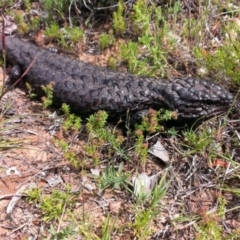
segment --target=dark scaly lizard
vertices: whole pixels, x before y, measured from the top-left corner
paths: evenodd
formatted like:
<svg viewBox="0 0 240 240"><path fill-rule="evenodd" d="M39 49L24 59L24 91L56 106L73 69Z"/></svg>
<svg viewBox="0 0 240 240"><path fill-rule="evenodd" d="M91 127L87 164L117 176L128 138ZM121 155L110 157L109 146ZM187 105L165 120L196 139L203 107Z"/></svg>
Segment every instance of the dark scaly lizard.
<svg viewBox="0 0 240 240"><path fill-rule="evenodd" d="M204 117L209 117L227 110L233 101L233 95L225 89L217 84L204 80L191 77L177 78L167 81L160 79L150 78L146 78L125 73L115 72L105 68L97 66L65 56L53 53L17 38L5 37L7 61L18 65L23 72L31 65L32 61L36 58L26 75L28 82L40 93L41 85L53 84L54 104L59 106L62 102L70 105L71 109L81 114L89 114L99 110L105 110L110 114L126 113L127 110L134 112L151 108L157 110L164 108L177 111L179 117L184 119ZM0 51L2 51L2 43L0 43Z"/></svg>

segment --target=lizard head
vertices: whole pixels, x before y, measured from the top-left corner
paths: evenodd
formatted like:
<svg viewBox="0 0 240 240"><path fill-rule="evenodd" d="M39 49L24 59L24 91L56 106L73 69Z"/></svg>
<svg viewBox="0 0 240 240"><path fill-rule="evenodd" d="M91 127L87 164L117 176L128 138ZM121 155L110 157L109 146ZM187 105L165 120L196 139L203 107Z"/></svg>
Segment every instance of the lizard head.
<svg viewBox="0 0 240 240"><path fill-rule="evenodd" d="M187 78L181 79L176 79L172 85L170 89L166 90L172 93L168 97L168 104L171 109L176 109L180 118L188 119L189 118L211 117L224 112L228 110L230 106L233 102L234 98L233 94L232 94L223 88L219 85L211 82L199 79Z"/></svg>

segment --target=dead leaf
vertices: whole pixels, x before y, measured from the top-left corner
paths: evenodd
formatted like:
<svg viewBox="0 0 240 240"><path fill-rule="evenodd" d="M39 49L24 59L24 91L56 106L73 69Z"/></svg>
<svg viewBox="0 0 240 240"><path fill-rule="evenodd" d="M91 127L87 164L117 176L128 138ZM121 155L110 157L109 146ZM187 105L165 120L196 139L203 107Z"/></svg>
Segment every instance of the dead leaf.
<svg viewBox="0 0 240 240"><path fill-rule="evenodd" d="M148 150L148 152L157 157L161 159L162 161L167 162L169 161L169 155L167 151L164 147L159 140Z"/></svg>

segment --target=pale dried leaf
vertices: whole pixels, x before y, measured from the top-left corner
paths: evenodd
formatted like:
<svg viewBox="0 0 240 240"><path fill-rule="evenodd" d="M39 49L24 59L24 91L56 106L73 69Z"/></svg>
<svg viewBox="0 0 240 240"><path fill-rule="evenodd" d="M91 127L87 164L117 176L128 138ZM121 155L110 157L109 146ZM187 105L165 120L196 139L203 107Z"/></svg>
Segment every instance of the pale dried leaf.
<svg viewBox="0 0 240 240"><path fill-rule="evenodd" d="M99 169L95 169L97 168L93 169L90 169L91 173L96 176L100 176L100 174L101 170Z"/></svg>
<svg viewBox="0 0 240 240"><path fill-rule="evenodd" d="M162 161L167 162L169 161L169 155L167 151L164 147L159 140L148 150L148 152L157 157L161 159Z"/></svg>
<svg viewBox="0 0 240 240"><path fill-rule="evenodd" d="M137 197L145 196L146 198L151 192L151 183L150 179L144 171L143 173L141 173L135 177L132 178L132 179L134 186L134 195Z"/></svg>
<svg viewBox="0 0 240 240"><path fill-rule="evenodd" d="M63 180L62 179L59 175L54 175L56 176L51 177L46 180L48 183L50 187L54 187L58 185L59 184L63 184Z"/></svg>
<svg viewBox="0 0 240 240"><path fill-rule="evenodd" d="M25 185L24 185L16 192L16 196L13 197L9 203L7 209L6 208L6 213L9 214L13 211L13 209L17 202L18 201L20 200L23 194L26 190L30 190L30 189L38 187L36 183L30 183Z"/></svg>

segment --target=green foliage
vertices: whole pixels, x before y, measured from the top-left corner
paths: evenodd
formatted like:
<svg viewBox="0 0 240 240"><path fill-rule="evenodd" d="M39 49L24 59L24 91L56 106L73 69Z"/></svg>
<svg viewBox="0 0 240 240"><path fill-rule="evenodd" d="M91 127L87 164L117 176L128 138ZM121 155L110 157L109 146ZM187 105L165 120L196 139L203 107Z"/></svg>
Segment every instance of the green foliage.
<svg viewBox="0 0 240 240"><path fill-rule="evenodd" d="M78 43L83 38L84 34L83 30L78 27L73 27L71 28L67 27L69 28L65 28L66 33L65 36L66 34L65 38L70 40L74 43Z"/></svg>
<svg viewBox="0 0 240 240"><path fill-rule="evenodd" d="M29 32L31 28L29 24L27 24L24 20L24 16L20 14L14 14L14 20L18 26L18 32L21 34L25 34Z"/></svg>
<svg viewBox="0 0 240 240"><path fill-rule="evenodd" d="M143 62L144 62L147 67L147 75L161 75L163 78L165 75L165 69L167 65L167 61L166 56L167 58L167 53L163 48L159 47L162 46L162 41L161 34L154 34L156 35L150 34L144 34L143 36L139 37L139 43L142 44L145 48L146 56L147 56ZM139 72L142 74L145 72Z"/></svg>
<svg viewBox="0 0 240 240"><path fill-rule="evenodd" d="M114 228L117 218L115 218L112 222L111 219L110 214L108 214L106 221L103 226L102 229L102 236L101 240L111 240L111 233L113 232Z"/></svg>
<svg viewBox="0 0 240 240"><path fill-rule="evenodd" d="M191 18L191 20L187 19L186 18L183 22L183 28L182 33L185 38L195 39L197 41L202 41L202 37L203 38L201 29L203 28L204 24L206 24L206 20L204 19L200 19L202 20Z"/></svg>
<svg viewBox="0 0 240 240"><path fill-rule="evenodd" d="M225 219L227 201L226 201L224 197L220 195L217 200L218 202L218 206L215 213L209 212L202 212L201 215L201 220L198 222L194 224L194 226L197 232L196 235L196 239L199 240L218 240L218 239L222 240L231 239L235 239L235 237L239 237L239 231L234 231L227 235L223 236L223 228L221 224L220 225L221 219Z"/></svg>
<svg viewBox="0 0 240 240"><path fill-rule="evenodd" d="M170 15L171 13L174 19L174 22L177 26L177 16L178 16L177 14L181 12L181 2L182 1L178 0L174 3L174 5L169 7L168 10L168 12Z"/></svg>
<svg viewBox="0 0 240 240"><path fill-rule="evenodd" d="M108 62L108 67L113 70L117 70L117 62L118 64L117 59L116 57L109 57Z"/></svg>
<svg viewBox="0 0 240 240"><path fill-rule="evenodd" d="M163 126L161 126L160 122L162 121L166 121L174 118L174 114L173 114L169 111L161 111L163 110L158 111L158 112L152 109L150 109L148 115L144 116L142 120L141 124L136 124L135 126L135 130L134 135L136 136L136 140L134 146L134 150L135 154L140 160L142 164L145 164L147 159L148 149L148 144L144 142L145 136L146 133L150 134L154 133L158 131L162 131L164 130Z"/></svg>
<svg viewBox="0 0 240 240"><path fill-rule="evenodd" d="M53 140L55 144L55 145L59 147L63 152L65 159L69 161L75 169L78 169L82 167L84 162L81 158L80 160L79 158L75 152L70 149L69 148L69 143L66 141L62 139L55 139Z"/></svg>
<svg viewBox="0 0 240 240"><path fill-rule="evenodd" d="M27 13L28 15L31 10L31 4L29 0L25 0L24 3L26 10L25 9L24 13L18 12L20 11L16 12L12 11L11 14L14 18L15 23L18 25L18 32L23 35L28 33L31 31L35 31L39 30L39 26L40 26L42 20L40 16L36 16L31 18L29 22L28 21L27 23L25 18Z"/></svg>
<svg viewBox="0 0 240 240"><path fill-rule="evenodd" d="M101 172L100 175L97 180L98 181L98 185L101 192L110 187L113 189L118 189L120 188L129 189L128 186L130 183L129 179L130 177L130 173L128 172L124 173L123 170L123 163L122 163L118 166L117 170L113 164L110 166L111 165L107 165L104 171L105 172Z"/></svg>
<svg viewBox="0 0 240 240"><path fill-rule="evenodd" d="M135 217L134 222L132 225L133 231L134 231L134 235L137 236L137 239L146 239L151 233L150 226L152 222L152 220L156 218L158 214L158 212L151 209L140 209L142 210L137 210L135 211L136 213Z"/></svg>
<svg viewBox="0 0 240 240"><path fill-rule="evenodd" d="M138 124L135 125L135 129L143 131L144 133L148 133L150 134L158 131L162 131L165 129L158 123L165 121L171 120L172 119L176 119L176 116L174 112L171 112L167 110L162 110L156 111L152 109L149 109L148 114L145 116L144 116L140 125Z"/></svg>
<svg viewBox="0 0 240 240"><path fill-rule="evenodd" d="M232 82L238 86L240 85L240 80L239 82L240 76L239 66L240 56L240 43L237 41L233 42L227 43L225 45L221 46L214 51L213 52L209 52L208 54L200 48L199 47L195 47L193 52L194 52L196 58L199 59L198 62L199 66L205 65L207 69L209 69L215 76L217 78L221 79L223 75L224 76L227 76L230 80L231 78Z"/></svg>
<svg viewBox="0 0 240 240"><path fill-rule="evenodd" d="M106 130L104 128L106 124L108 116L107 112L103 111L99 111L95 114L92 114L88 119L87 128L90 133L95 132L101 132L101 128L102 129Z"/></svg>
<svg viewBox="0 0 240 240"><path fill-rule="evenodd" d="M3 116L1 112L0 117L0 154L3 151L7 151L13 149L19 148L22 144L23 140L22 139L18 139L14 138L14 139L9 138L9 134L6 134L6 131L9 130L5 125L8 121L9 120L3 120ZM15 118L10 118L9 121L11 121ZM8 125L9 127L9 122ZM10 129L11 131L11 128Z"/></svg>
<svg viewBox="0 0 240 240"><path fill-rule="evenodd" d="M41 21L42 21L40 17L36 17L31 19L31 25L30 23L31 27L31 31L37 32L35 31L39 30L40 24L41 26Z"/></svg>
<svg viewBox="0 0 240 240"><path fill-rule="evenodd" d="M161 178L159 182L155 188L153 189L152 198L150 203L150 207L151 209L155 209L160 202L165 196L167 192L171 182L171 180L167 180L167 173L169 172L166 172Z"/></svg>
<svg viewBox="0 0 240 240"><path fill-rule="evenodd" d="M146 239L151 233L150 227L152 223L152 221L156 218L159 213L159 210L158 205L161 200L165 196L170 185L170 181L166 181L166 178L167 174L164 174L159 183L153 190L149 204L148 208L144 207L140 207L138 203L134 209L135 215L134 221L131 225L132 230L133 229L135 236L139 239Z"/></svg>
<svg viewBox="0 0 240 240"><path fill-rule="evenodd" d="M139 35L138 42L133 42L131 41L126 44L120 44L121 55L122 59L127 63L129 71L136 74L143 75L147 76L160 75L164 77L166 74L167 59L166 61L167 53L163 46L163 38L166 39L166 35L168 31L168 27L162 14L161 9L156 7L154 3L148 3L143 0L138 0L133 8L134 12L132 20L133 28L134 32ZM144 56L139 60L139 55Z"/></svg>
<svg viewBox="0 0 240 240"><path fill-rule="evenodd" d="M40 202L41 197L42 193L42 190L38 188L32 188L30 189L26 192L27 198L26 198L29 203L35 203L35 204L39 202Z"/></svg>
<svg viewBox="0 0 240 240"><path fill-rule="evenodd" d="M227 191L228 191L233 193L239 197L240 197L240 188L234 188L231 186L228 187L226 186L227 187L222 190ZM240 175L235 176L239 179L240 179Z"/></svg>
<svg viewBox="0 0 240 240"><path fill-rule="evenodd" d="M64 213L67 208L68 212L73 206L75 202L76 197L75 195L71 193L71 189L68 187L66 187L65 191L53 190L53 192L49 195L42 195L40 205L40 209L42 210L43 216L43 221L50 222L48 221L55 220L59 220Z"/></svg>
<svg viewBox="0 0 240 240"><path fill-rule="evenodd" d="M71 27L65 27L65 28L60 30L59 25L55 23L53 23L48 27L46 27L45 34L47 36L53 39L54 40L59 40L58 44L59 43L63 48L69 48L69 41L74 44L75 44L82 40L84 34L83 30L78 27L74 27L70 28Z"/></svg>
<svg viewBox="0 0 240 240"><path fill-rule="evenodd" d="M145 0L137 0L133 7L134 12L132 17L133 19L133 29L136 34L139 35L145 34L146 32L150 31L151 27L152 15L154 11L154 7L156 10L156 7L154 3L152 4Z"/></svg>
<svg viewBox="0 0 240 240"><path fill-rule="evenodd" d="M134 144L134 149L135 157L140 159L141 162L144 166L145 164L147 159L148 151L148 144L144 142L145 138L145 137L142 131L140 130L135 130L136 140Z"/></svg>
<svg viewBox="0 0 240 240"><path fill-rule="evenodd" d="M75 233L74 232L70 226L69 228L69 226L65 228L60 231L56 231L53 226L54 225L50 225L50 229L48 229L48 231L51 235L51 236L50 240L65 240L70 238L67 238L71 236ZM45 238L44 240L49 240L49 238Z"/></svg>
<svg viewBox="0 0 240 240"><path fill-rule="evenodd" d="M14 0L1 0L0 4L0 8L2 8L8 5L11 6L13 5Z"/></svg>
<svg viewBox="0 0 240 240"><path fill-rule="evenodd" d="M205 216L205 219L198 225L195 224L195 229L196 229L198 233L196 235L196 240L216 240L223 239L222 236L223 230L222 226L218 223L218 221L217 217L213 214L211 215Z"/></svg>
<svg viewBox="0 0 240 240"><path fill-rule="evenodd" d="M99 153L101 148L102 150L103 146L104 145L108 145L108 146L107 150L110 157L113 153L118 155L125 156L125 155L122 149L121 150L121 145L124 139L121 135L113 130L106 126L108 115L105 111L98 111L97 113L90 116L86 125L87 129L89 133L89 143L85 148L85 149L93 158L96 164L97 164L100 155Z"/></svg>
<svg viewBox="0 0 240 240"><path fill-rule="evenodd" d="M66 209L70 210L73 206L75 204L76 196L75 194L71 193L71 188L67 185L64 191L57 190L53 190L51 194L50 195L46 195L39 189L38 188L32 189L26 192L27 196L27 200L31 203L39 204L38 205L41 210L42 210L43 218L44 221L48 222L52 220L59 220L65 213Z"/></svg>
<svg viewBox="0 0 240 240"><path fill-rule="evenodd" d="M48 19L50 23L51 22L55 20L57 18L64 19L64 13L66 13L68 12L68 8L70 4L70 0L43 0L42 3L44 8L48 15Z"/></svg>
<svg viewBox="0 0 240 240"><path fill-rule="evenodd" d="M23 0L23 3L29 13L30 9L31 11L31 4L30 0Z"/></svg>
<svg viewBox="0 0 240 240"><path fill-rule="evenodd" d="M82 167L83 166L83 162L82 159L79 159L76 154L75 152L71 151L67 151L64 155L65 158L72 164L75 169L78 169Z"/></svg>
<svg viewBox="0 0 240 240"><path fill-rule="evenodd" d="M28 94L30 98L34 98L38 95L35 93L34 94L34 90L31 85L27 82L25 83L26 85L26 89L27 87Z"/></svg>
<svg viewBox="0 0 240 240"><path fill-rule="evenodd" d="M58 39L61 38L61 34L60 29L58 24L54 23L53 23L48 27L46 27L45 32L46 36L50 37L54 39Z"/></svg>
<svg viewBox="0 0 240 240"><path fill-rule="evenodd" d="M63 152L67 152L69 144L64 140L60 139L61 140L55 139L54 138L54 143L59 147L60 147Z"/></svg>
<svg viewBox="0 0 240 240"><path fill-rule="evenodd" d="M70 129L70 128L77 131L78 130L81 128L81 121L82 121L80 117L79 117L74 114L70 114L65 120L63 124L64 131L65 129L66 131Z"/></svg>
<svg viewBox="0 0 240 240"><path fill-rule="evenodd" d="M117 11L113 13L113 27L115 30L117 34L123 34L125 32L126 28L126 23L124 17L124 5L123 0L119 0L118 5Z"/></svg>
<svg viewBox="0 0 240 240"><path fill-rule="evenodd" d="M216 147L215 149L213 144L211 148L211 144L214 143L214 131L209 130L205 129L197 131L197 132L191 129L183 132L184 139L189 149L190 148L193 150L188 154L199 153L204 154L207 150L210 151L212 151L212 153L216 152Z"/></svg>
<svg viewBox="0 0 240 240"><path fill-rule="evenodd" d="M50 83L49 85L41 86L46 96L42 97L43 104L43 108L46 108L52 105L53 101L53 87Z"/></svg>
<svg viewBox="0 0 240 240"><path fill-rule="evenodd" d="M99 40L100 48L103 50L112 45L115 43L115 39L113 35L113 34L102 33L100 36Z"/></svg>
<svg viewBox="0 0 240 240"><path fill-rule="evenodd" d="M130 41L127 45L123 44L120 45L121 55L122 59L127 63L129 72L133 73L137 73L141 71L141 69L143 69L142 71L146 70L146 67L144 67L144 63L141 61L139 61L137 57L139 52L138 48L138 44L134 42Z"/></svg>
<svg viewBox="0 0 240 240"><path fill-rule="evenodd" d="M65 119L63 123L63 127L65 131L69 130L70 129L77 131L81 128L81 124L82 120L79 116L70 113L70 107L66 104L62 104L62 108L61 108L65 115Z"/></svg>

